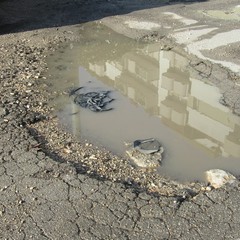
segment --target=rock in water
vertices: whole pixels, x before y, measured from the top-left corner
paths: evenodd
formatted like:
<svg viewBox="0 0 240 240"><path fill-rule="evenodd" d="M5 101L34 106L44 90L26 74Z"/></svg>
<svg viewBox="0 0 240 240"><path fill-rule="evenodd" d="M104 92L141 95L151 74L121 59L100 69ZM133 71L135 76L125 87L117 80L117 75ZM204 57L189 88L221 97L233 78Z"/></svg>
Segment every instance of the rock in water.
<svg viewBox="0 0 240 240"><path fill-rule="evenodd" d="M237 180L236 179L233 175L225 171L218 169L213 169L205 172L206 179L210 184L211 186L215 188L219 188L223 186L224 184L228 183L232 183Z"/></svg>
<svg viewBox="0 0 240 240"><path fill-rule="evenodd" d="M159 142L155 139L151 138L152 139L139 140L135 140L133 144L134 148L142 153L147 154L149 154L154 153L159 151L161 146Z"/></svg>
<svg viewBox="0 0 240 240"><path fill-rule="evenodd" d="M128 144L129 148L125 151L129 157L138 167L147 168L155 168L159 167L162 159L163 148L159 142L155 139L151 138L152 139L139 140L135 140L132 144Z"/></svg>

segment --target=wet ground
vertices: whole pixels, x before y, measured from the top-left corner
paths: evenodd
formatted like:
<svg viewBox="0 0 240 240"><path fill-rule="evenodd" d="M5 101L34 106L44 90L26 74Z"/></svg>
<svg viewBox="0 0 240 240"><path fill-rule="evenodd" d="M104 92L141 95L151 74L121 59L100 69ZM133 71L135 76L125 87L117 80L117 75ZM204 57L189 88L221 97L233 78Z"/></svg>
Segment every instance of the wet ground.
<svg viewBox="0 0 240 240"><path fill-rule="evenodd" d="M223 101L223 94L220 89L213 85L210 78L200 73L196 74L187 56L170 49L165 49L161 43L146 43L142 41L136 41L118 34L98 24L85 24L80 32L82 37L81 42L71 42L64 46L48 59L49 70L46 76L47 79L51 78L52 84L51 90L57 93L53 103L62 125L77 137L87 139L96 145L101 146L122 157L126 157L126 144L138 139L157 138L165 148L164 157L161 166L157 171L159 174L166 175L179 180L204 180L204 172L209 169L218 168L232 172L238 176L240 172L240 144L239 139L240 119ZM97 113L79 107L67 93L68 89L83 87L76 92L83 93L97 91L109 91L109 97L115 100L108 104L110 111Z"/></svg>
<svg viewBox="0 0 240 240"><path fill-rule="evenodd" d="M236 67L239 58L238 51L237 30L231 41L222 41L223 45L215 44L211 50L200 47L203 39L214 39L218 33L229 32L225 37L238 26L235 18L226 20L213 17L211 11L229 11L228 15L234 15L238 1L220 1L191 2L187 1L176 2L142 1L132 1L130 5L125 1L56 1L13 1L0 1L1 25L0 48L1 73L0 78L0 163L0 213L1 217L0 230L0 238L5 239L210 239L236 239L240 238L239 225L239 183L227 185L220 189L212 189L203 183L180 183L153 173L145 172L131 167L128 161L92 144L88 141L79 141L61 127L54 108L49 104L56 96L51 89L51 78L45 79L47 71L46 57L58 50L60 46L83 40L81 23L98 19L118 31L135 39L142 39L148 42L161 40L165 50L174 47L181 56L186 43L181 46L169 35L181 27L192 34L189 28L203 24L218 29L199 37L197 48L207 59L232 62ZM223 95L222 102L231 108L235 114L239 114L239 77L228 69L203 59L199 60L190 54L191 64L195 70L194 80L199 72L211 79L211 85L216 86ZM227 138L232 143L236 140L231 134ZM166 22L170 28L157 28ZM165 12L171 12L178 15L168 14L161 14ZM122 96L126 98L127 94L123 92ZM237 67L233 69L237 74ZM196 146L204 142L200 141Z"/></svg>

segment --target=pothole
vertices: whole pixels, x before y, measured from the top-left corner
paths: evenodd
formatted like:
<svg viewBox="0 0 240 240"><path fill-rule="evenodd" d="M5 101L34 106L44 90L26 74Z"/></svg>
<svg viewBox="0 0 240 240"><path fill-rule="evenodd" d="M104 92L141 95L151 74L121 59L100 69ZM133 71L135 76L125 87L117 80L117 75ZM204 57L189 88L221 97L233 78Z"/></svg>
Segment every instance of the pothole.
<svg viewBox="0 0 240 240"><path fill-rule="evenodd" d="M81 41L68 44L63 46L53 55L48 58L49 72L52 86L51 91L55 93L53 102L58 116L61 122L71 133L80 138L85 138L97 145L102 146L120 156L126 157L127 143L140 139L149 139L153 138L159 141L164 150L161 166L156 169L159 173L176 179L193 180L202 180L204 171L215 168L226 170L234 174L240 174L240 118L232 113L230 109L221 103L222 95L219 89L211 84L201 75L192 74L188 59L179 53L163 49L160 43L147 44L135 41L97 25L85 26L80 31L82 37ZM107 91L109 99L115 99L108 102L107 111L92 111L79 105L69 93L73 89L80 88L78 94Z"/></svg>

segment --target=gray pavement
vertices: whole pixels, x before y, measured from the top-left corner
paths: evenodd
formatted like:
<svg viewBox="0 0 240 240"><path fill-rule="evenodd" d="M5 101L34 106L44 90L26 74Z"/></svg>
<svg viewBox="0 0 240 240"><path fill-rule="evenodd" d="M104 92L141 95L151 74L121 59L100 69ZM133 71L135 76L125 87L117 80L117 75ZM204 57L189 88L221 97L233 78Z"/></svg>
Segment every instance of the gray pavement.
<svg viewBox="0 0 240 240"><path fill-rule="evenodd" d="M45 65L43 55L52 52L56 44L74 39L78 26L70 25L98 19L108 16L132 12L130 18L142 18L157 16L157 7L173 8L182 12L182 5L193 10L206 7L207 2L198 3L184 1L168 4L153 2L155 7L149 16L151 1L143 1L140 7L134 0L129 6L123 1L95 1L57 1L33 1L0 1L1 25L1 32L13 34L1 34L0 42L0 149L0 238L9 240L48 239L54 240L63 239L201 239L219 240L224 239L240 239L240 205L239 182L211 191L200 191L192 196L177 194L150 193L142 188L138 188L126 182L116 182L105 179L97 174L88 173L83 166L56 156L55 149L45 149L48 144L40 141L34 128L34 123L48 118L47 111L48 105L36 80L40 78ZM143 30L136 31L130 30L135 37L141 37L151 32ZM210 9L217 5L217 1L210 1ZM109 25L122 22L115 19L112 23L109 18ZM132 11L143 9L145 14ZM226 3L220 0L221 10ZM36 18L36 11L40 9L41 14ZM231 59L231 51L227 51L227 57ZM27 18L23 13L19 9L25 9ZM76 6L81 7L79 15ZM116 24L115 28L119 30L120 25ZM121 12L118 8L125 5ZM237 1L230 1L233 6ZM124 22L127 16L122 15ZM93 9L95 14L89 14ZM72 20L65 20L72 16ZM237 48L235 43L232 49ZM129 35L129 30L124 33ZM46 120L45 127L49 124ZM235 57L237 51L233 51ZM47 15L47 20L43 21Z"/></svg>
<svg viewBox="0 0 240 240"><path fill-rule="evenodd" d="M0 239L7 239L217 239L239 239L240 233L239 184L200 194L190 200L176 197L156 196L132 188L120 183L115 183L105 180L99 180L90 176L77 173L75 168L65 163L57 163L40 151L33 147L38 144L29 134L28 130L17 127L10 123L6 124L1 123L1 143L0 148L1 156L0 197L1 201L0 206L1 221L0 226Z"/></svg>

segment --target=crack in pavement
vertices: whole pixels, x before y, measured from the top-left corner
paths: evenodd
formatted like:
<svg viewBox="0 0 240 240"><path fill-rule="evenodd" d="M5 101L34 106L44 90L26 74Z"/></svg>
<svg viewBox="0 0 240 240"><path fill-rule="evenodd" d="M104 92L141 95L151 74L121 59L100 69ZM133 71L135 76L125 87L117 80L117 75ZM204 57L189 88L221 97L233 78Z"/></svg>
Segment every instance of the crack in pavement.
<svg viewBox="0 0 240 240"><path fill-rule="evenodd" d="M53 52L58 43L73 40L73 35L77 35L77 28L69 27L64 27L57 30L39 30L31 32L24 32L12 35L0 35L1 42L0 51L0 87L1 91L0 100L0 212L1 219L0 226L0 239L31 239L51 240L64 239L68 240L81 239L125 239L129 240L154 239L235 239L240 238L239 201L240 203L239 182L235 187L227 186L223 189L214 190L210 192L196 191L194 195L189 197L179 185L173 182L160 185L161 194L152 193L147 189L147 185L137 184L142 180L140 172L135 179L131 176L115 182L112 178L119 178L118 173L110 179L84 164L89 161L90 150L86 151L86 155L82 163L78 154L79 161L72 161L55 150L61 149L61 144L52 150L50 143L38 131L36 123L49 127L54 117L45 113L50 111L46 98L42 96L41 91L46 91L46 87L37 80L42 78L42 72L46 70L44 54ZM229 97L234 91L238 92L239 88L230 83L224 94L225 102L238 110L239 96L235 98ZM217 69L214 65L199 61L194 63L197 71L203 71L203 77L216 74ZM109 155L105 155L105 161L111 166L116 159ZM226 79L234 79L234 75L224 71ZM104 5L108 3L99 0L99 6ZM224 84L216 77L215 81L220 85ZM129 175L135 171L129 168ZM69 34L70 29L75 34ZM117 167L111 167L117 172Z"/></svg>

